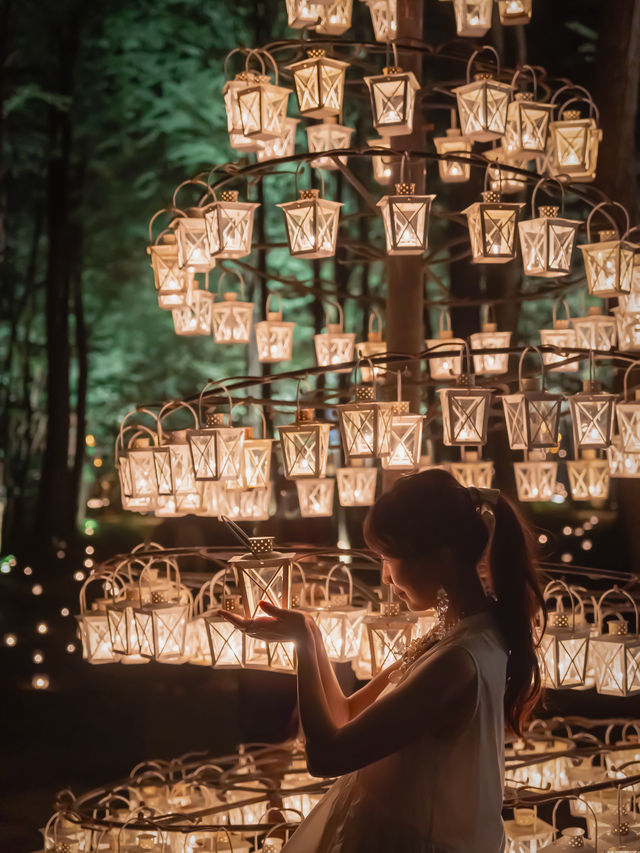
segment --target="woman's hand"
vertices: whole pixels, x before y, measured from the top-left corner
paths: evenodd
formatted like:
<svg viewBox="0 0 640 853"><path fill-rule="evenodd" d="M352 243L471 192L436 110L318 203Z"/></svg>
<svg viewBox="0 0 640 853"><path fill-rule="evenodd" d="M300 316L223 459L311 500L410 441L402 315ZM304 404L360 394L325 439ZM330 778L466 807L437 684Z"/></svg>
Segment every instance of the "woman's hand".
<svg viewBox="0 0 640 853"><path fill-rule="evenodd" d="M222 611L222 616L249 636L269 642L301 642L312 637L306 615L299 611L280 608L264 600L259 602L260 607L268 616L254 619L243 618L227 611Z"/></svg>

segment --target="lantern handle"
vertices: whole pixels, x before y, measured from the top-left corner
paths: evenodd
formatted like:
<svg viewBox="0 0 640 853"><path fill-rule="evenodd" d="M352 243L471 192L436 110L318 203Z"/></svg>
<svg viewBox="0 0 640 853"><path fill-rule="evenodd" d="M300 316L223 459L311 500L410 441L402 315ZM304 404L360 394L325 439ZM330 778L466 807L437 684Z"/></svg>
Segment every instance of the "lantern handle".
<svg viewBox="0 0 640 853"><path fill-rule="evenodd" d="M213 198L216 203L218 201L215 189L210 182L215 172L224 170L224 167L220 164L216 164L211 167L208 173L206 181L209 191Z"/></svg>
<svg viewBox="0 0 640 853"><path fill-rule="evenodd" d="M573 800L583 803L586 808L588 808L594 821L594 853L597 853L598 849L598 822L596 813L592 805L581 795L566 795L560 798L555 802L552 813L552 828L553 832L552 837L552 841L556 837L557 829L556 821L558 808L562 801Z"/></svg>
<svg viewBox="0 0 640 853"><path fill-rule="evenodd" d="M344 331L344 313L341 305L337 300L325 299L324 302L325 325L328 329L329 325L329 316L328 307L334 308L338 314L338 323L340 332Z"/></svg>
<svg viewBox="0 0 640 853"><path fill-rule="evenodd" d="M174 209L178 209L177 204L177 196L180 189L187 185L196 185L206 187L206 193L199 201L197 206L200 206L204 198L209 194L210 188L209 184L200 179L187 179L178 185L175 190L172 199L172 205ZM185 215L181 209L181 215Z"/></svg>
<svg viewBox="0 0 640 853"><path fill-rule="evenodd" d="M535 209L535 200L539 187L551 181L559 185L561 194L561 216L564 216L565 194L562 182L557 177L542 177L536 184L532 193L531 204L532 218L536 218Z"/></svg>
<svg viewBox="0 0 640 853"><path fill-rule="evenodd" d="M223 75L228 82L228 65L229 61L234 54L239 53L247 53L251 50L245 47L236 47L227 53L224 60L223 67Z"/></svg>
<svg viewBox="0 0 640 853"><path fill-rule="evenodd" d="M161 409L158 415L157 421L158 429L158 445L163 445L165 437L162 428L162 420L170 414L178 409L185 408L192 414L196 430L198 426L198 417L193 407L185 401L173 400L166 403Z"/></svg>
<svg viewBox="0 0 640 853"><path fill-rule="evenodd" d="M153 233L152 228L155 221L160 215L164 213L185 216L184 212L174 207L169 207L165 208L161 208L150 218L148 228L149 239L150 243L157 245L162 235L170 231L170 229L166 228L162 230L155 240L153 238Z"/></svg>
<svg viewBox="0 0 640 853"><path fill-rule="evenodd" d="M599 124L599 111L593 99L591 94L586 88L579 85L569 84L562 87L555 92L550 101L552 105L556 106L556 100L561 93L567 91L578 91L583 93L584 97L572 97L561 106L559 110L558 118L560 118L569 103L582 102L589 104L589 117L595 117L596 123Z"/></svg>
<svg viewBox="0 0 640 853"><path fill-rule="evenodd" d="M111 585L115 585L115 580L114 573L110 572L97 572L92 574L85 580L79 592L80 616L92 611L87 609L86 590L89 584L99 580L103 580L103 592L106 598L109 591L110 591ZM121 593L124 592L124 587L121 587Z"/></svg>
<svg viewBox="0 0 640 853"><path fill-rule="evenodd" d="M279 71L278 66L274 58L270 52L265 48L261 48L260 51L270 62L274 72L274 83L277 87L279 79Z"/></svg>
<svg viewBox="0 0 640 853"><path fill-rule="evenodd" d="M149 435L155 443L157 437L155 433L149 428L143 425L135 425L131 424L124 427L117 435L114 447L115 464L117 464L123 451L123 442L124 434L129 431L135 431L135 434L131 437L130 442L135 440L139 436L145 433Z"/></svg>
<svg viewBox="0 0 640 853"><path fill-rule="evenodd" d="M241 272L236 269L228 269L224 268L218 280L217 292L218 296L223 295L224 291L222 291L221 286L224 279L228 274L232 274L236 275L240 282L240 291L241 301L245 302L245 281Z"/></svg>
<svg viewBox="0 0 640 853"><path fill-rule="evenodd" d="M372 309L369 315L368 324L368 331L371 335L374 331L382 333L382 315L379 309L376 307ZM376 327L374 330L374 324Z"/></svg>
<svg viewBox="0 0 640 853"><path fill-rule="evenodd" d="M406 171L407 161L410 161L410 157L409 152L405 150L402 155L401 159L400 174L400 183L404 184L406 180Z"/></svg>
<svg viewBox="0 0 640 853"><path fill-rule="evenodd" d="M546 585L543 591L543 599L545 602L545 606L551 595L552 591L559 589L564 590L568 594L571 605L572 621L571 631L575 631L575 625L576 609L575 600L579 598L564 581L558 579L550 582Z"/></svg>
<svg viewBox="0 0 640 853"><path fill-rule="evenodd" d="M615 592L621 594L628 599L632 606L635 618L635 635L640 634L640 619L638 607L633 597L625 590L614 584L611 588L603 593L598 600L596 608L598 632L602 635L603 620L602 603L611 593Z"/></svg>
<svg viewBox="0 0 640 853"><path fill-rule="evenodd" d="M484 51L490 51L495 56L496 64L496 79L500 73L500 60L498 52L491 45L483 45L482 47L474 51L468 61L466 68L466 82L471 83L471 67L473 62L477 55Z"/></svg>
<svg viewBox="0 0 640 853"><path fill-rule="evenodd" d="M515 83L518 77L525 71L530 72L533 83L533 100L537 101L537 75L534 68L528 64L523 64L517 68L513 76L510 84L512 88L515 88Z"/></svg>
<svg viewBox="0 0 640 853"><path fill-rule="evenodd" d="M176 596L176 602L182 604L182 590L184 589L187 594L188 616L192 614L193 598L189 589L181 584L181 578L179 569L176 563L169 560L165 560L165 575L170 587L175 588ZM142 605L142 585L143 579L152 567L147 564L138 577L138 585L140 601ZM171 579L171 568L173 568L174 576L174 580ZM151 584L149 581L148 586L151 593Z"/></svg>
<svg viewBox="0 0 640 853"><path fill-rule="evenodd" d="M125 430L125 424L129 417L137 413L144 413L150 415L156 422L157 427L158 416L152 411L146 408L135 408L126 413L121 422L119 431L115 441L116 458L117 460L117 454L118 446L123 447L123 440L124 432L133 428L149 432L156 445L157 443L157 434L155 433L149 428L141 424L129 425Z"/></svg>
<svg viewBox="0 0 640 853"><path fill-rule="evenodd" d="M150 818L145 815L145 812L153 814L153 811L146 807L135 809L131 815L119 828L117 839L117 847L118 851L122 850L122 833L131 822L143 823L148 828L153 829L161 834L162 851L166 849L166 837L164 829Z"/></svg>
<svg viewBox="0 0 640 853"><path fill-rule="evenodd" d="M639 224L632 226L625 231L622 236L621 240L626 240L629 234L634 232L635 231L640 231L640 224Z"/></svg>
<svg viewBox="0 0 640 853"><path fill-rule="evenodd" d="M503 182L502 171L504 164L496 156L496 160L488 160L485 170L483 186L483 191L486 192L489 187L489 182L491 171L497 169L498 175L498 195L502 198L502 190Z"/></svg>
<svg viewBox="0 0 640 853"><path fill-rule="evenodd" d="M241 400L232 405L232 409L244 405L248 409L255 409L260 414L262 423L262 438L266 440L267 426L266 417L264 413L264 409L256 403L250 400Z"/></svg>
<svg viewBox="0 0 640 853"><path fill-rule="evenodd" d="M310 394L311 390L309 380L306 374L298 379L296 394L296 420L299 420L300 406L300 397L301 385L304 381L307 387L307 390Z"/></svg>
<svg viewBox="0 0 640 853"><path fill-rule="evenodd" d="M587 238L587 242L591 244L591 237L590 226L591 220L595 212L605 206L615 206L621 209L625 215L626 225L626 230L628 231L630 227L630 220L628 212L623 205L616 201L603 201L593 207L586 221ZM605 212L604 215L614 227L617 239L620 239L620 230L614 218Z"/></svg>
<svg viewBox="0 0 640 853"><path fill-rule="evenodd" d="M359 369L361 373L361 381L362 379L362 362L364 361L368 363L368 368L371 372L372 379L371 380L375 395L375 390L377 382L376 372L371 357L362 355L358 357L358 358L352 372L355 376L357 382L357 373Z"/></svg>
<svg viewBox="0 0 640 853"><path fill-rule="evenodd" d="M298 175L305 165L309 166L310 179L312 177L313 173L311 162L302 160L298 165L294 173L294 179L296 196L299 196L300 190L299 191ZM323 172L325 170L318 170L320 173L321 191L321 197L324 198L325 192L325 180Z"/></svg>
<svg viewBox="0 0 640 853"><path fill-rule="evenodd" d="M628 387L628 376L631 370L635 367L640 366L640 361L632 361L629 365L625 371L623 379L623 401L627 401Z"/></svg>
<svg viewBox="0 0 640 853"><path fill-rule="evenodd" d="M288 842L291 830L289 821L285 820L271 826L265 834L263 840L263 850L264 848L264 842L269 838L270 838L273 832L278 829L284 829L287 834L287 842ZM301 811L292 807L284 807L282 808L277 808L277 812L294 812L300 816L300 822L305 819ZM255 850L258 850L257 839L258 831L256 831L254 838L255 845ZM264 814L268 814L269 808Z"/></svg>
<svg viewBox="0 0 640 853"><path fill-rule="evenodd" d="M445 307L440 313L439 322L439 331L440 335L443 331L452 331L452 327L450 313Z"/></svg>
<svg viewBox="0 0 640 853"><path fill-rule="evenodd" d="M585 102L589 104L589 118L594 120L597 126L599 123L599 111L595 104L592 100L579 97L571 98L564 103L560 109L557 119L561 119L567 107L574 103L580 103Z"/></svg>
<svg viewBox="0 0 640 853"><path fill-rule="evenodd" d="M330 569L325 579L324 594L325 602L328 602L330 594L329 589L329 584L334 572L338 569L342 569L348 580L348 605L351 605L353 596L353 580L351 571L348 568L343 562L338 562Z"/></svg>
<svg viewBox="0 0 640 853"><path fill-rule="evenodd" d="M292 571L291 573L293 578L293 571L296 570L298 571L301 577L302 581L303 593L303 597L304 601L301 603L306 604L307 592L307 581L306 574L301 564L297 561L292 561Z"/></svg>
<svg viewBox="0 0 640 853"><path fill-rule="evenodd" d="M559 304L561 304L565 311L565 320L570 322L571 320L570 310L566 298L562 298L560 299L556 299L553 304L552 315L553 328L557 327L556 326L557 318L557 309Z"/></svg>
<svg viewBox="0 0 640 853"><path fill-rule="evenodd" d="M252 49L248 49L245 61L245 73L247 74L251 73L250 66L250 60L256 58L260 65L261 76L266 76L266 67L262 55L262 51L258 48L254 48Z"/></svg>
<svg viewBox="0 0 640 853"><path fill-rule="evenodd" d="M251 551L251 544L248 536L237 523L225 515L220 515L219 518L242 545Z"/></svg>
<svg viewBox="0 0 640 853"><path fill-rule="evenodd" d="M631 728L635 731L637 737L640 738L640 724L636 721L629 721L625 723L622 729L621 736L622 740L624 741L627 735L627 731Z"/></svg>
<svg viewBox="0 0 640 853"><path fill-rule="evenodd" d="M208 380L200 393L198 403L198 413L200 425L203 425L202 406L203 397L207 390L216 386L220 386L227 397L229 406L228 422L227 425L232 427L232 419L233 399L227 387L222 380L213 380Z"/></svg>
<svg viewBox="0 0 640 853"><path fill-rule="evenodd" d="M266 314L273 313L278 313L281 319L283 314L282 307L282 295L278 292L270 292L267 297L265 309ZM271 303L276 298L279 302L278 310L277 308L274 312L271 308Z"/></svg>

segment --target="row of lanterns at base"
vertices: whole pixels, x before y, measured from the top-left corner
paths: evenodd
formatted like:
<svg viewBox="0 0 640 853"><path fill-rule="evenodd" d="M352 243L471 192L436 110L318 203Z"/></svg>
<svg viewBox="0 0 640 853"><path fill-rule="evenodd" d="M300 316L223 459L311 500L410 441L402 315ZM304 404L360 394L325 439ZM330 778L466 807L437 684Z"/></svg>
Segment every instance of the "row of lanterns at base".
<svg viewBox="0 0 640 853"><path fill-rule="evenodd" d="M373 612L370 605L353 605L353 584L350 570L340 562L329 570L320 589L323 604L315 604L318 583L308 583L300 563L294 563L294 554L273 552L273 537L250 537L251 553L229 559L230 572L225 568L204 584L195 597L181 582L175 559L158 557L136 558L112 573L93 573L81 589L78 620L84 658L91 664L112 663L139 664L154 660L161 663L189 663L217 668L253 668L295 672L295 650L292 643L267 643L247 636L221 616L221 611L239 612L251 619L260 614L259 601L263 599L284 607L295 606L310 613L320 629L330 661L351 663L358 678L367 679L401 657L411 640L426 633L436 621L432 610L418 615L400 611L397 603L382 604L380 612ZM87 586L101 582L104 594L87 605ZM336 593L335 571L340 570L347 576ZM131 574L132 567L141 570L136 581ZM300 574L301 582L293 583L294 570ZM229 573L236 582L230 585Z"/></svg>

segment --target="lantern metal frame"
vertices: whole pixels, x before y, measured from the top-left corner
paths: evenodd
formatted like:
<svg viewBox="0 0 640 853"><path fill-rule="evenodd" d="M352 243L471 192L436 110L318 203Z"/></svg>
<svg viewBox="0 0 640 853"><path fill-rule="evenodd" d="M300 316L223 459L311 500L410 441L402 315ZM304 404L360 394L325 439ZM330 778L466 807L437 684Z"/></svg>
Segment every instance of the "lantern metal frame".
<svg viewBox="0 0 640 853"><path fill-rule="evenodd" d="M325 332L314 335L314 348L318 365L326 367L352 361L355 345L355 333L344 332L344 312L339 302L331 300L325 300ZM329 323L329 308L334 308L338 316L338 323ZM351 367L335 369L335 373L351 373Z"/></svg>
<svg viewBox="0 0 640 853"><path fill-rule="evenodd" d="M602 131L599 127L599 112L589 92L582 87L571 84L562 87L554 93L550 103L556 105L560 95L570 90L581 94L568 100L559 108L556 120L549 123L550 134L548 167L550 174L561 179L577 182L589 182L595 179L599 145L602 139ZM575 103L587 103L589 112L588 118L582 118L579 110L566 108Z"/></svg>
<svg viewBox="0 0 640 853"><path fill-rule="evenodd" d="M183 662L185 655L186 633L187 621L191 618L192 597L189 589L181 585L180 574L176 563L166 562L168 589L163 593L152 589L149 602L145 604L142 592L143 572L139 579L141 605L134 607L133 611L140 649L140 655L158 662L173 663ZM173 583L169 575L172 567L175 577ZM174 599L169 601L169 595Z"/></svg>
<svg viewBox="0 0 640 853"><path fill-rule="evenodd" d="M327 3L321 0L322 5L320 7L319 21L315 26L315 31L320 34L331 35L341 35L351 27L353 4L353 0L334 0Z"/></svg>
<svg viewBox="0 0 640 853"><path fill-rule="evenodd" d="M616 586L604 592L598 600L596 609L597 615L598 635L591 638L589 646L590 664L595 670L596 689L599 694L621 696L625 697L640 694L640 631L638 607L635 601L627 591ZM614 592L620 594L628 600L635 617L635 633L626 634L626 622L619 623L621 632L604 634L602 630L604 622L603 601Z"/></svg>
<svg viewBox="0 0 640 853"><path fill-rule="evenodd" d="M329 441L331 423L315 421L313 408L300 408L300 381L297 392L295 423L278 427L282 452L283 466L283 473L286 479L293 480L300 478L321 478L326 476Z"/></svg>
<svg viewBox="0 0 640 853"><path fill-rule="evenodd" d="M580 687L585 684L588 654L590 645L590 632L588 627L576 629L576 609L581 603L576 593L561 580L556 580L547 585L544 591L544 597L547 602L553 593L562 593L558 600L558 607L565 592L571 604L571 618L563 611L556 611L557 615L553 619L549 618L538 647L538 658L540 665L543 685L557 689L571 687Z"/></svg>
<svg viewBox="0 0 640 853"><path fill-rule="evenodd" d="M561 192L561 215L557 216L559 209L556 205L543 205L538 208L538 217L535 216L535 199L539 187L549 179L543 178L537 182L532 194L531 207L532 219L518 222L518 227L524 271L525 275L542 278L555 278L567 275L571 272L571 264L576 232L581 222L564 218L564 189L562 183L558 182Z"/></svg>
<svg viewBox="0 0 640 853"><path fill-rule="evenodd" d="M360 464L352 465L336 469L339 504L344 507L365 506L371 506L375 501L377 478L377 469L373 467L366 467Z"/></svg>
<svg viewBox="0 0 640 853"><path fill-rule="evenodd" d="M286 117L283 123L283 131L281 137L276 137L270 140L264 140L260 142L260 147L256 152L256 157L258 162L267 162L273 159L293 156L295 152L295 145L296 129L300 120L294 118Z"/></svg>
<svg viewBox="0 0 640 853"><path fill-rule="evenodd" d="M606 449L611 443L613 437L614 415L616 408L617 395L599 391L595 382L589 380L584 383L584 390L568 397L570 408L574 446L575 452L586 449Z"/></svg>
<svg viewBox="0 0 640 853"><path fill-rule="evenodd" d="M516 258L516 241L518 214L525 204L513 202L501 202L499 193L492 190L484 190L482 194L482 201L473 203L462 211L467 217L473 263L506 263ZM488 169L485 175L485 183L488 176Z"/></svg>
<svg viewBox="0 0 640 853"><path fill-rule="evenodd" d="M262 363L274 363L291 361L292 355L294 322L283 320L282 301L280 294L271 293L267 296L266 307L266 319L255 324L255 333L258 361ZM272 301L276 296L279 301L279 310L273 310Z"/></svg>
<svg viewBox="0 0 640 853"><path fill-rule="evenodd" d="M322 606L312 608L312 616L320 632L329 660L338 663L350 662L358 658L364 627L364 621L369 611L366 607L353 605L353 580L351 572L344 563L340 562L332 566L327 573L323 590L324 602ZM347 592L339 603L334 603L330 591L330 584L337 570L342 570L347 579Z"/></svg>
<svg viewBox="0 0 640 853"><path fill-rule="evenodd" d="M326 477L320 478L305 478L296 480L296 487L299 505L300 516L304 518L329 517L333 516L333 511L335 488L335 479Z"/></svg>
<svg viewBox="0 0 640 853"><path fill-rule="evenodd" d="M344 203L321 198L318 190L300 190L300 200L276 204L283 210L290 253L293 257L301 257L309 259L316 259L335 256L335 252L338 228L339 212Z"/></svg>
<svg viewBox="0 0 640 853"><path fill-rule="evenodd" d="M428 247L428 232L430 208L435 195L415 194L415 183L402 183L395 184L396 193L384 196L376 204L381 210L385 232L387 255L407 255L422 254Z"/></svg>
<svg viewBox="0 0 640 853"><path fill-rule="evenodd" d="M187 431L187 441L189 445L195 481L227 481L236 482L242 478L242 456L245 437L245 431L240 427L233 427L232 423L233 401L226 386L222 382L210 381L205 384L199 396L198 405L198 415L196 419L196 428ZM203 415L203 398L207 390L218 385L227 396L229 407L226 426L223 413L211 412L207 415L206 424Z"/></svg>
<svg viewBox="0 0 640 853"><path fill-rule="evenodd" d="M372 676L399 660L407 649L411 641L417 619L415 615L407 613L400 614L397 609L387 609L383 607L380 614L374 614L365 617L363 621L367 633L370 655Z"/></svg>
<svg viewBox="0 0 640 853"><path fill-rule="evenodd" d="M259 605L260 600L268 601L277 607L289 609L291 600L291 582L292 564L295 554L291 552L273 552L273 537L262 536L258 537L247 537L252 551L245 554L232 556L228 561L238 574L246 619L255 619L261 612Z"/></svg>
<svg viewBox="0 0 640 853"><path fill-rule="evenodd" d="M81 587L79 595L80 605L80 613L75 617L77 622L82 646L82 654L89 664L102 664L116 662L122 657L114 651L112 643L107 612L107 606L114 595L112 584L118 584L111 572L90 574ZM102 580L105 596L92 601L91 607L87 607L86 590L89 584Z"/></svg>
<svg viewBox="0 0 640 853"><path fill-rule="evenodd" d="M375 40L381 42L391 42L396 39L398 26L397 17L397 0L365 0L366 4L369 9Z"/></svg>
<svg viewBox="0 0 640 853"><path fill-rule="evenodd" d="M212 325L213 337L216 344L246 344L250 343L253 321L254 303L245 301L245 284L243 275L237 270L232 271L237 277L240 283L240 301L236 292L222 289L223 280L229 271L225 270L220 277L218 283L218 294L223 296L222 301L214 301L212 308Z"/></svg>
<svg viewBox="0 0 640 853"><path fill-rule="evenodd" d="M438 166L440 180L444 183L460 183L470 180L471 168L470 158L466 160L458 158L468 158L471 153L472 145L471 141L461 134L461 130L455 124L455 111L452 110L452 126L446 129L444 137L434 137L433 141L438 155L439 155Z"/></svg>
<svg viewBox="0 0 640 853"><path fill-rule="evenodd" d="M511 156L519 159L528 160L537 155L545 155L547 151L549 124L556 106L554 103L544 103L537 100L537 77L534 67L525 64L519 67L512 79L511 84L515 91L515 85L518 77L526 71L530 73L533 83L533 92L515 92L514 99L510 103L507 110L507 120L505 128L505 147Z"/></svg>
<svg viewBox="0 0 640 853"><path fill-rule="evenodd" d="M368 87L371 104L373 125L381 136L393 136L404 135L412 132L416 93L420 89L420 85L412 71L405 72L397 64L396 58L396 64L383 68L383 75L365 76L364 81ZM393 42L394 56L397 57L395 41Z"/></svg>
<svg viewBox="0 0 640 853"><path fill-rule="evenodd" d="M617 327L615 318L608 315L603 315L599 306L589 306L588 313L585 317L572 317L572 324L576 334L576 343L579 348L602 351L614 349L616 345L617 335Z"/></svg>
<svg viewBox="0 0 640 853"><path fill-rule="evenodd" d="M508 105L511 99L513 88L511 84L501 83L490 74L485 72L476 75L471 82L471 67L477 55L482 51L489 51L493 53L496 61L496 78L500 73L500 62L498 54L492 47L486 45L473 52L467 64L465 84L451 90L457 100L460 127L464 136L471 141L485 142L504 136L506 127Z"/></svg>
<svg viewBox="0 0 640 853"><path fill-rule="evenodd" d="M628 211L619 202L601 202L593 207L588 216L586 225L587 233L587 243L577 247L582 252L589 294L604 298L616 296L620 293L629 294L631 290L635 255L640 247L621 238L618 227L612 219L607 215L615 229L600 232L600 242L591 243L591 220L596 211L606 206L614 206L622 210L625 216L627 226L625 234L630 231Z"/></svg>
<svg viewBox="0 0 640 853"><path fill-rule="evenodd" d="M573 501L585 501L604 500L609 496L610 482L610 466L607 459L597 458L595 450L588 450L583 452L581 458L573 460L567 460L567 466L570 494Z"/></svg>
<svg viewBox="0 0 640 853"><path fill-rule="evenodd" d="M323 123L310 125L306 128L309 153L321 153L329 151L333 151L337 149L349 149L354 129L337 123L331 117L326 119ZM340 164L345 166L347 162L347 156L329 156L318 156L310 160L310 167L321 170L335 171L340 169Z"/></svg>
<svg viewBox="0 0 640 853"><path fill-rule="evenodd" d="M495 467L492 460L481 458L481 448L468 448L461 445L460 450L461 460L454 460L448 463L449 470L453 477L464 487L491 488L495 471Z"/></svg>
<svg viewBox="0 0 640 853"><path fill-rule="evenodd" d="M553 498L556 488L558 465L556 461L546 459L546 452L542 450L535 450L531 451L524 451L524 460L513 463L518 499L522 502L548 502Z"/></svg>
<svg viewBox="0 0 640 853"><path fill-rule="evenodd" d="M211 190L215 200L207 206L204 216L208 243L211 256L217 259L238 259L250 254L252 250L252 236L255 210L261 205L253 202L242 202L238 201L239 192L235 190L226 190L222 192L218 201L214 190Z"/></svg>
<svg viewBox="0 0 640 853"><path fill-rule="evenodd" d="M207 290L197 289L192 291L190 300L179 307L171 309L175 333L180 336L190 337L201 336L207 336L211 335L212 316L214 301L213 294Z"/></svg>
<svg viewBox="0 0 640 853"><path fill-rule="evenodd" d="M483 37L490 28L493 10L493 0L452 0L456 25L456 32L459 37Z"/></svg>

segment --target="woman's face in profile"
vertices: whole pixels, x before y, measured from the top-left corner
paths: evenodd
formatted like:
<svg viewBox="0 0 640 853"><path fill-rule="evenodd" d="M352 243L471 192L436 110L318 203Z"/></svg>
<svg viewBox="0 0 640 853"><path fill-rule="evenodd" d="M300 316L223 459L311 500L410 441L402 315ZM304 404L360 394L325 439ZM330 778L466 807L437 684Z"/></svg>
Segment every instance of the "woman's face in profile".
<svg viewBox="0 0 640 853"><path fill-rule="evenodd" d="M391 585L395 594L404 602L410 610L421 611L435 606L437 591L441 585L440 579L441 573L432 559L410 559L381 556L382 562L382 582Z"/></svg>

